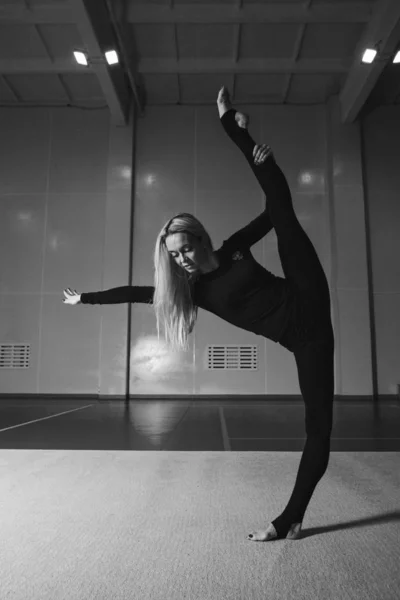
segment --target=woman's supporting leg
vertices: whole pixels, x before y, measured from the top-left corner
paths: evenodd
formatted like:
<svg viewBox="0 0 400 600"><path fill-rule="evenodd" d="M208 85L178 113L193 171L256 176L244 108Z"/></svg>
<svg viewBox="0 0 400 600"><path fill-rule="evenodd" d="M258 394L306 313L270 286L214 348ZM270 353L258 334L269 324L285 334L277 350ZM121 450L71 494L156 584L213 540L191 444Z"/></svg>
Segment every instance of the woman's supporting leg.
<svg viewBox="0 0 400 600"><path fill-rule="evenodd" d="M292 523L302 522L305 512L317 485L327 469L330 452L330 440L333 418L334 380L334 344L332 336L332 340L310 342L295 353L301 391L305 405L306 442L303 451L293 491L288 503L282 514L272 522L278 534L278 538L285 537Z"/></svg>

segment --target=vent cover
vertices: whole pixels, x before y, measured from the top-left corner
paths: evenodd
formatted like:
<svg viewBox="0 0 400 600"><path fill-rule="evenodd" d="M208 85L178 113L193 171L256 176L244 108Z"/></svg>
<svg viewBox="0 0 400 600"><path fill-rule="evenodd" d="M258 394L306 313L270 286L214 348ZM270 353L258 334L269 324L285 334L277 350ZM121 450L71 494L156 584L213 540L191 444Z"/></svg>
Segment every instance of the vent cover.
<svg viewBox="0 0 400 600"><path fill-rule="evenodd" d="M30 344L22 344L0 344L0 369L25 369L29 368L30 352Z"/></svg>
<svg viewBox="0 0 400 600"><path fill-rule="evenodd" d="M227 345L221 346L219 345L207 346L207 364L206 368L209 370L242 370L250 371L258 369L258 351L257 346L245 345L247 346Z"/></svg>
<svg viewBox="0 0 400 600"><path fill-rule="evenodd" d="M206 368L209 370L232 370L236 371L241 370L252 371L258 369L258 351L257 346L217 345L207 346L207 363ZM0 369L25 369L29 368L30 356L30 344L0 344Z"/></svg>

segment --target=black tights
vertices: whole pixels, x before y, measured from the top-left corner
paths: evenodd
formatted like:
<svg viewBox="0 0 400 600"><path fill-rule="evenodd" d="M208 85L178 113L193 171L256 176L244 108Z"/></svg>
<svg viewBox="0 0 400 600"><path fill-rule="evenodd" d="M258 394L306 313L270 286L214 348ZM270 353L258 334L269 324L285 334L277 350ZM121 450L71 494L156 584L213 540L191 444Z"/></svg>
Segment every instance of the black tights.
<svg viewBox="0 0 400 600"><path fill-rule="evenodd" d="M291 282L304 308L303 316L309 323L308 335L302 338L296 338L295 330L287 334L286 343L280 342L293 352L297 365L300 388L305 405L306 442L303 451L292 495L283 513L272 522L280 538L285 537L292 523L301 522L316 486L326 471L329 462L334 390L334 338L331 320L329 287L322 267L312 243L301 226L294 212L290 190L285 177L271 154L262 165L254 165L253 151L255 144L247 130L238 127L235 120L235 109L230 109L221 117L221 122L226 132L243 153L267 197L267 208L270 220L270 229L274 228L277 236L279 254L285 278Z"/></svg>

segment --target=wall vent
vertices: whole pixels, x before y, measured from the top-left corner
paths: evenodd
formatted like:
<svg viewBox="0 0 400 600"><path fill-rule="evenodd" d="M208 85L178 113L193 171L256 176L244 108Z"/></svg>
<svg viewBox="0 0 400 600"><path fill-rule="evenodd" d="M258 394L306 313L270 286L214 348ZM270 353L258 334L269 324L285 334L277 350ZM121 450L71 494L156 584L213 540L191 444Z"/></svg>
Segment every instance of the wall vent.
<svg viewBox="0 0 400 600"><path fill-rule="evenodd" d="M258 369L258 350L257 346L245 345L247 346L227 345L213 345L207 347L207 364L206 368L209 370L226 370L235 371L239 370L252 371Z"/></svg>
<svg viewBox="0 0 400 600"><path fill-rule="evenodd" d="M254 371L258 369L258 350L257 346L219 345L207 346L207 370ZM0 344L0 369L25 369L29 368L30 358L30 344Z"/></svg>
<svg viewBox="0 0 400 600"><path fill-rule="evenodd" d="M16 344L0 344L0 369L25 369L29 368L30 354L30 344L23 344L20 343Z"/></svg>

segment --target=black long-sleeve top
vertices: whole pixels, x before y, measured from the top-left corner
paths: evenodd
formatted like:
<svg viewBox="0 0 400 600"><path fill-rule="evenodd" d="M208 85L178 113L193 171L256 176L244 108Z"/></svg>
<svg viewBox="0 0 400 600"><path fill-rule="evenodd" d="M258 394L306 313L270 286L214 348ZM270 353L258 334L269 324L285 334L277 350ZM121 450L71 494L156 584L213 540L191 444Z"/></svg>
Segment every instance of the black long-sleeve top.
<svg viewBox="0 0 400 600"><path fill-rule="evenodd" d="M219 267L214 271L201 275L194 284L194 304L216 315L238 327L278 342L287 326L293 309L294 293L288 281L269 272L254 259L250 247L260 240L265 234L265 217L263 213L245 227L228 238L216 252L219 259ZM153 303L154 286L124 286L97 292L81 293L82 304L113 304L133 302Z"/></svg>
<svg viewBox="0 0 400 600"><path fill-rule="evenodd" d="M296 295L293 287L287 279L276 276L267 270L254 259L250 248L265 236L273 227L269 215L267 203L265 210L247 225L230 236L216 252L219 260L219 268L206 274L201 274L194 284L193 300L195 305L216 315L238 327L278 342L287 328L295 310ZM237 128L233 120L234 112L230 111L222 117L221 121L229 136L234 140L245 155L254 173L265 191L268 179L279 177L286 184L284 178L272 157L268 158L262 166L254 166L252 151L254 144L246 131L247 140ZM81 303L86 304L153 303L154 286L124 286L102 291L81 294Z"/></svg>

